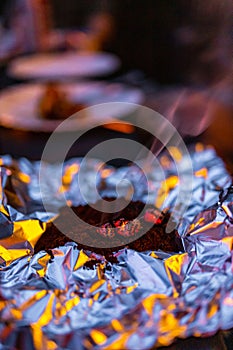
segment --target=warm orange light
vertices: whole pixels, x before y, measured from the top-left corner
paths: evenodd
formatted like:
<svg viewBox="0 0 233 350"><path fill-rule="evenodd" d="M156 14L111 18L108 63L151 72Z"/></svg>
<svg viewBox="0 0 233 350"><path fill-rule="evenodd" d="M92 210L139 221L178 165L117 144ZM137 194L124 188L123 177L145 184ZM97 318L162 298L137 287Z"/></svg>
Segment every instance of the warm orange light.
<svg viewBox="0 0 233 350"><path fill-rule="evenodd" d="M160 345L166 346L170 344L174 338L178 337L176 336L182 337L182 335L185 335L185 330L186 332L187 326L185 325L181 325L180 326L178 318L177 320L174 315L163 310L160 314L161 316L160 320L159 329L160 329L162 334L159 337L159 341Z"/></svg>
<svg viewBox="0 0 233 350"><path fill-rule="evenodd" d="M222 207L226 214L230 217L231 217L231 211L229 207L227 205L223 204L222 203Z"/></svg>
<svg viewBox="0 0 233 350"><path fill-rule="evenodd" d="M190 225L189 232L192 232L196 227L201 226L204 224L205 220L202 216L200 219L199 217L199 220L195 223L193 223Z"/></svg>
<svg viewBox="0 0 233 350"><path fill-rule="evenodd" d="M53 318L53 314L52 309L53 311L53 305L55 301L55 294L51 293L49 296L48 302L45 309L42 314L40 318L37 321L37 325L42 327L46 325L50 322L51 322Z"/></svg>
<svg viewBox="0 0 233 350"><path fill-rule="evenodd" d="M73 298L66 301L65 302L64 304L59 302L56 303L56 308L55 315L56 319L60 318L64 316L77 305L79 304L80 300L81 299L77 296Z"/></svg>
<svg viewBox="0 0 233 350"><path fill-rule="evenodd" d="M100 296L100 292L98 292L94 295L93 299L94 301L98 301L98 300Z"/></svg>
<svg viewBox="0 0 233 350"><path fill-rule="evenodd" d="M19 172L18 174L17 174L19 179L23 182L28 184L29 182L30 184L30 176L24 173Z"/></svg>
<svg viewBox="0 0 233 350"><path fill-rule="evenodd" d="M91 330L90 333L90 335L95 342L95 343L99 345L103 345L106 342L107 338L105 334L97 330Z"/></svg>
<svg viewBox="0 0 233 350"><path fill-rule="evenodd" d="M62 193L68 190L72 181L73 178L76 173L78 173L80 166L77 164L73 164L71 165L66 167L62 178L62 184L60 188L59 189L59 193Z"/></svg>
<svg viewBox="0 0 233 350"><path fill-rule="evenodd" d="M182 158L182 154L178 148L173 146L169 146L171 147L168 147L168 150L174 160L177 162L181 161L183 157Z"/></svg>
<svg viewBox="0 0 233 350"><path fill-rule="evenodd" d="M34 295L23 303L20 307L20 309L22 312L26 310L35 304L35 302L40 300L45 297L48 293L46 290L43 290L39 291Z"/></svg>
<svg viewBox="0 0 233 350"><path fill-rule="evenodd" d="M48 254L45 254L45 255L38 259L38 263L41 265L41 269L37 270L37 272L40 277L44 277L47 270L47 266L49 261L51 258L52 257Z"/></svg>
<svg viewBox="0 0 233 350"><path fill-rule="evenodd" d="M146 311L149 314L147 315L152 315L153 313L154 306L156 301L156 299L165 299L166 296L162 294L154 294L150 296L149 296L142 301L143 306Z"/></svg>
<svg viewBox="0 0 233 350"><path fill-rule="evenodd" d="M206 179L208 175L208 170L205 168L201 168L201 169L195 172L195 176L198 177L202 177Z"/></svg>
<svg viewBox="0 0 233 350"><path fill-rule="evenodd" d="M183 265L184 267L185 262L187 259L187 253L183 253L185 254L177 254L170 257L166 259L165 264L166 270L168 270L168 269L174 273L178 275L181 275L181 269Z"/></svg>
<svg viewBox="0 0 233 350"><path fill-rule="evenodd" d="M168 157L164 155L165 156L161 156L160 161L161 164L163 168L168 168L169 167L171 163Z"/></svg>
<svg viewBox="0 0 233 350"><path fill-rule="evenodd" d="M74 271L75 271L81 267L88 261L89 261L89 258L83 251L82 249L79 253L79 254L78 258L74 267Z"/></svg>
<svg viewBox="0 0 233 350"><path fill-rule="evenodd" d="M159 189L157 198L156 199L155 206L158 208L162 207L162 205L169 193L171 189L172 189L178 184L179 180L177 176L173 175L166 179L167 180L162 181Z"/></svg>
<svg viewBox="0 0 233 350"><path fill-rule="evenodd" d="M130 294L134 289L138 287L138 283L133 284L135 285L129 286L126 288L126 294Z"/></svg>
<svg viewBox="0 0 233 350"><path fill-rule="evenodd" d="M208 309L207 318L208 320L214 316L218 311L219 310L218 308L218 304L216 303L217 304L211 303L213 304L210 304Z"/></svg>
<svg viewBox="0 0 233 350"><path fill-rule="evenodd" d="M124 329L124 328L120 322L119 320L115 319L114 318L111 322L111 324L114 330L118 332L122 332Z"/></svg>
<svg viewBox="0 0 233 350"><path fill-rule="evenodd" d="M99 289L106 281L102 279L102 280L97 281L94 283L93 284L90 288L89 290L91 294L92 293Z"/></svg>
<svg viewBox="0 0 233 350"><path fill-rule="evenodd" d="M24 221L20 221L14 222L13 236L12 239L16 238L22 241L26 241L30 242L33 247L36 243L46 228L46 223L42 222L38 220L26 220Z"/></svg>
<svg viewBox="0 0 233 350"><path fill-rule="evenodd" d="M107 350L120 350L126 349L126 343L128 339L131 334L131 332L127 332L120 334L118 338L108 346L103 349Z"/></svg>
<svg viewBox="0 0 233 350"><path fill-rule="evenodd" d="M110 176L112 172L112 170L110 169L103 169L101 172L101 178L106 178Z"/></svg>
<svg viewBox="0 0 233 350"><path fill-rule="evenodd" d="M228 246L229 250L232 250L233 246L233 237L224 237L221 241Z"/></svg>
<svg viewBox="0 0 233 350"><path fill-rule="evenodd" d="M7 249L0 245L0 258L7 264L5 265L9 265L12 261L17 260L17 259L22 257L23 256L30 255L30 253L31 253L29 249Z"/></svg>
<svg viewBox="0 0 233 350"><path fill-rule="evenodd" d="M192 235L204 232L210 230L208 229L213 229L218 227L218 226L222 225L222 222L220 221L215 221L217 222L213 222L206 225L197 229L193 232L190 233L190 235Z"/></svg>
<svg viewBox="0 0 233 350"><path fill-rule="evenodd" d="M12 257L8 249L5 249L1 244L0 246L0 258L4 260L7 264L7 265L12 261Z"/></svg>
<svg viewBox="0 0 233 350"><path fill-rule="evenodd" d="M158 256L153 250L150 254L150 256L154 258L158 258Z"/></svg>
<svg viewBox="0 0 233 350"><path fill-rule="evenodd" d="M104 125L104 128L120 132L127 134L130 134L134 132L135 131L135 127L131 124L127 123L116 123L112 122L114 123L108 123Z"/></svg>
<svg viewBox="0 0 233 350"><path fill-rule="evenodd" d="M198 152L202 152L204 149L204 145L201 143L197 143L195 146L195 151Z"/></svg>

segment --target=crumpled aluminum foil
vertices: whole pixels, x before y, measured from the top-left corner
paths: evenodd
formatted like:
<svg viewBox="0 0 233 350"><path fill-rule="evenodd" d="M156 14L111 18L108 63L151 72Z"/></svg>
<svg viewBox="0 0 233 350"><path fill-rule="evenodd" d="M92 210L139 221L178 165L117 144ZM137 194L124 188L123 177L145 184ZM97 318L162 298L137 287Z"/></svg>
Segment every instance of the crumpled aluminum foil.
<svg viewBox="0 0 233 350"><path fill-rule="evenodd" d="M61 193L65 193L70 204L76 205L83 202L76 180L81 159L72 159L65 163L62 188L60 192L56 192L56 164L51 164L48 168L48 190L54 199L51 205L51 212L46 213L41 200L38 175L39 163L21 159L15 162L10 156L3 156L0 160L1 164L0 251L1 260L0 271L0 348L9 349L21 348L29 349L150 349L155 346L170 345L176 337L186 338L190 336L210 335L221 329L233 328L233 276L232 272L233 212L233 195L230 189L231 178L227 173L222 162L211 148L204 149L198 144L191 154L194 172L194 182L192 200L179 227L186 251L179 254L170 254L159 251L139 253L128 249L121 250L117 256L118 264L101 263L94 269L88 269L84 265L90 258L91 252L79 250L77 244L71 243L53 250L53 258L43 251L33 256L33 248L36 242L44 231L46 224L59 210ZM162 155L159 160L163 166L167 183L165 201L160 202L162 184L154 169L150 169L149 178L149 199L161 208L173 206L180 182L174 181L176 174L174 165L167 155ZM116 169L107 166L102 168L97 179L99 188L102 195L112 196L122 172L135 183L134 198L144 199L145 192L143 179L134 166ZM86 182L84 192L91 195L90 185L99 166L99 161L91 160L86 163ZM122 193L128 190L123 183ZM90 195L89 201L96 201Z"/></svg>

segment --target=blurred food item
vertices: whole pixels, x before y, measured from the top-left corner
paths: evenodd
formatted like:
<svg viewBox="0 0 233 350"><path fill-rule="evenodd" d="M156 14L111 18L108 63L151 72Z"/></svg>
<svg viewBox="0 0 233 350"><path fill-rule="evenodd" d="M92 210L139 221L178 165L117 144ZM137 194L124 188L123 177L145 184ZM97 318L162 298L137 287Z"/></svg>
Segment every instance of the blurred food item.
<svg viewBox="0 0 233 350"><path fill-rule="evenodd" d="M70 82L59 81L58 89L60 93L52 91L52 99L54 108L58 110L58 104L57 99L62 100L64 105L64 98L70 102L72 108L68 107L68 115L65 112L64 118L74 111L73 107L81 104L84 109L81 110L78 117L69 119L62 126L63 131L68 131L81 130L93 127L97 122L101 124L106 123L110 123L129 114L136 108L136 104L142 103L144 99L144 95L141 90L129 87L123 84L113 83L108 83L100 81ZM61 119L44 119L39 114L39 102L43 97L47 100L45 82L37 82L39 83L22 84L10 87L0 92L0 125L6 128L21 130L47 132L53 132L60 124ZM92 108L88 108L105 103L104 107ZM58 79L50 79L49 81L58 83ZM60 106L58 112L60 115Z"/></svg>
<svg viewBox="0 0 233 350"><path fill-rule="evenodd" d="M108 46L109 42L113 36L114 28L114 23L113 19L111 15L107 13L97 13L92 15L89 19L87 23L87 30L72 31L67 33L66 37L66 41L68 48L70 47L76 49L80 51L98 51L105 50Z"/></svg>
<svg viewBox="0 0 233 350"><path fill-rule="evenodd" d="M50 82L46 84L44 93L43 94L39 101L38 108L40 117L46 119L65 119L84 108L86 108L84 104L74 102L69 99L65 93L61 88L58 83Z"/></svg>

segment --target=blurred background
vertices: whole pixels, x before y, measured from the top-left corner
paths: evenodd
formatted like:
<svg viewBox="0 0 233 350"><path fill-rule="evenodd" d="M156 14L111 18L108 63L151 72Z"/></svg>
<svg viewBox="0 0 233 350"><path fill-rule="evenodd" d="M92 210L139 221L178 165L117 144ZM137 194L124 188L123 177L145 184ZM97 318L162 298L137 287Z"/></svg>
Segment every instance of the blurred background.
<svg viewBox="0 0 233 350"><path fill-rule="evenodd" d="M0 5L0 145L0 154L12 154L15 158L25 156L31 159L40 159L45 144L50 134L61 121L74 112L97 103L116 101L139 103L150 107L162 113L179 131L188 145L199 141L213 146L231 171L233 150L232 137L233 115L232 90L232 53L233 5L232 0L211 0L204 2L200 0L123 0L70 0L65 2L61 0L1 0ZM82 156L95 144L110 137L129 137L140 141L149 147L154 141L141 130L126 128L115 124L104 116L106 125L86 134L67 156ZM92 116L87 116L86 121L77 121L75 128L91 127ZM113 115L116 120L123 118L127 111L120 111Z"/></svg>
<svg viewBox="0 0 233 350"><path fill-rule="evenodd" d="M111 102L125 102L142 104L162 113L177 129L189 147L201 143L214 147L218 154L224 161L229 171L233 173L233 101L232 97L233 79L232 71L233 33L233 0L66 0L0 0L0 154L11 154L14 158L26 157L30 160L40 160L45 145L50 135L61 122L75 112L98 103ZM143 130L113 122L122 120L132 111L124 108L115 110L110 114L97 116L90 113L78 119L60 135L61 146L68 133L72 134L79 130L90 129L71 149L66 157L83 156L95 145L102 141L115 137L125 137L136 140L157 152L159 148L152 137ZM206 340L200 339L182 340L170 349L232 349L232 332L221 332ZM105 125L95 128L91 127L96 118ZM49 162L56 161L56 153L60 150L55 150Z"/></svg>

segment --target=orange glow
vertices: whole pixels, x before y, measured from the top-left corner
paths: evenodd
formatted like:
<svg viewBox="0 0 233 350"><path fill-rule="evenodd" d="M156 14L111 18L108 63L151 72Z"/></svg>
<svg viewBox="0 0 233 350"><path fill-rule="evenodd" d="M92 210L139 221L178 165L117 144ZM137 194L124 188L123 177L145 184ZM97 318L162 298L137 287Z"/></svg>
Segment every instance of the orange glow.
<svg viewBox="0 0 233 350"><path fill-rule="evenodd" d="M158 258L158 256L153 250L150 254L150 256L154 258Z"/></svg>
<svg viewBox="0 0 233 350"><path fill-rule="evenodd" d="M208 170L205 168L201 168L201 169L195 172L195 176L198 177L202 177L206 179L208 175Z"/></svg>
<svg viewBox="0 0 233 350"><path fill-rule="evenodd" d="M11 308L10 312L13 318L17 320L23 319L22 318L22 313L20 312L21 311L13 308Z"/></svg>
<svg viewBox="0 0 233 350"><path fill-rule="evenodd" d="M107 338L105 334L97 330L91 330L90 333L90 335L95 342L95 343L99 345L103 345L106 342Z"/></svg>
<svg viewBox="0 0 233 350"><path fill-rule="evenodd" d="M186 332L187 326L185 325L181 325L180 326L178 318L177 320L174 315L166 312L164 309L160 314L161 314L161 316L159 328L164 335L159 336L159 341L160 345L166 346L170 344L174 338L178 337L177 336L181 337L185 335L185 330Z"/></svg>
<svg viewBox="0 0 233 350"><path fill-rule="evenodd" d="M128 339L132 332L128 332L126 333L120 334L117 340L116 340L108 346L103 349L105 350L121 350L126 349L126 346L125 346Z"/></svg>
<svg viewBox="0 0 233 350"><path fill-rule="evenodd" d="M114 330L118 332L122 332L124 329L124 328L120 322L119 320L115 319L114 318L111 322L111 324Z"/></svg>
<svg viewBox="0 0 233 350"><path fill-rule="evenodd" d="M23 182L28 184L29 182L30 184L30 176L24 173L19 172L18 174L17 174L19 179Z"/></svg>
<svg viewBox="0 0 233 350"><path fill-rule="evenodd" d="M207 316L208 320L214 316L218 311L218 306L217 304L213 304L209 306L209 308Z"/></svg>
<svg viewBox="0 0 233 350"><path fill-rule="evenodd" d="M7 306L7 302L5 301L0 301L0 310L6 309L4 308Z"/></svg>
<svg viewBox="0 0 233 350"><path fill-rule="evenodd" d="M160 161L161 164L163 168L168 168L169 167L171 163L168 157L166 156L161 156Z"/></svg>
<svg viewBox="0 0 233 350"><path fill-rule="evenodd" d="M232 250L233 244L233 237L224 237L221 241L228 246L229 250Z"/></svg>
<svg viewBox="0 0 233 350"><path fill-rule="evenodd" d="M38 259L38 263L41 265L41 269L39 270L37 270L37 272L40 277L44 277L47 270L47 265L49 261L51 258L49 254L47 254Z"/></svg>
<svg viewBox="0 0 233 350"><path fill-rule="evenodd" d="M177 162L181 161L183 157L182 158L182 154L178 148L173 146L169 146L171 147L168 147L168 150L174 160Z"/></svg>
<svg viewBox="0 0 233 350"><path fill-rule="evenodd" d="M0 245L0 258L2 258L5 262L7 266L13 261L18 259L19 258L30 254L31 253L29 249L7 249Z"/></svg>
<svg viewBox="0 0 233 350"><path fill-rule="evenodd" d="M201 143L197 143L195 146L195 151L198 152L202 152L204 149L204 145Z"/></svg>
<svg viewBox="0 0 233 350"><path fill-rule="evenodd" d="M130 294L136 287L137 289L138 283L136 283L132 286L128 286L126 289L126 294Z"/></svg>
<svg viewBox="0 0 233 350"><path fill-rule="evenodd" d="M152 315L153 313L154 306L156 301L156 299L165 299L166 297L165 295L161 294L154 294L146 298L142 301L143 306L148 314L148 315Z"/></svg>
<svg viewBox="0 0 233 350"><path fill-rule="evenodd" d="M55 299L55 294L50 294L50 296L48 302L44 311L41 316L37 321L37 325L42 327L46 325L50 322L51 322L53 318L53 314L52 312L53 306Z"/></svg>
<svg viewBox="0 0 233 350"><path fill-rule="evenodd" d="M41 327L36 324L32 324L31 326L33 339L33 342L36 350L40 350L46 345L43 340L43 335Z"/></svg>
<svg viewBox="0 0 233 350"><path fill-rule="evenodd" d="M5 249L1 244L0 247L0 258L2 258L7 264L7 265L12 261L12 257L9 251L10 250Z"/></svg>
<svg viewBox="0 0 233 350"><path fill-rule="evenodd" d="M222 207L227 215L230 217L231 217L231 212L230 208L226 205L222 204Z"/></svg>
<svg viewBox="0 0 233 350"><path fill-rule="evenodd" d="M106 178L110 176L112 172L112 170L110 169L103 169L101 172L101 178Z"/></svg>
<svg viewBox="0 0 233 350"><path fill-rule="evenodd" d="M222 222L220 221L218 222L213 222L206 225L197 229L193 232L190 233L190 235L192 235L200 233L209 229L216 228L220 225L222 225Z"/></svg>
<svg viewBox="0 0 233 350"><path fill-rule="evenodd" d="M193 223L190 225L189 232L193 231L196 227L201 226L204 224L205 219L202 217L195 223Z"/></svg>
<svg viewBox="0 0 233 350"><path fill-rule="evenodd" d="M39 291L20 306L20 309L22 312L26 310L35 304L36 301L38 301L46 296L48 292L46 290L43 290Z"/></svg>
<svg viewBox="0 0 233 350"><path fill-rule="evenodd" d="M5 214L8 218L9 216L9 214L3 205L1 205L0 208L1 213ZM2 197L1 196L1 198L2 198Z"/></svg>
<svg viewBox="0 0 233 350"><path fill-rule="evenodd" d="M57 348L57 344L51 340L48 340L46 346L47 349L50 350L56 350Z"/></svg>
<svg viewBox="0 0 233 350"><path fill-rule="evenodd" d="M59 193L62 193L68 190L72 181L73 178L76 173L78 173L80 166L77 164L73 164L66 167L62 178L62 184L60 188L59 189Z"/></svg>
<svg viewBox="0 0 233 350"><path fill-rule="evenodd" d="M100 294L100 292L99 292L95 294L93 298L94 301L98 301Z"/></svg>
<svg viewBox="0 0 233 350"><path fill-rule="evenodd" d="M71 299L66 301L63 306L60 302L57 302L56 304L55 317L58 318L60 318L64 316L77 305L79 304L80 300L81 299L77 296Z"/></svg>
<svg viewBox="0 0 233 350"><path fill-rule="evenodd" d="M166 180L167 186L170 188L168 189L172 189L177 185L178 181L178 177L176 176L172 176L170 177Z"/></svg>
<svg viewBox="0 0 233 350"><path fill-rule="evenodd" d="M104 276L103 272L103 268L104 269L106 265L103 261L103 263L99 263L97 266L97 275L99 280L102 280L103 278L103 274Z"/></svg>
<svg viewBox="0 0 233 350"><path fill-rule="evenodd" d="M44 349L49 350L53 350L57 349L57 345L51 340L48 340L44 335L42 331L41 327L36 324L32 324L31 327L32 331L33 341L35 348L35 350L42 350Z"/></svg>
<svg viewBox="0 0 233 350"><path fill-rule="evenodd" d="M90 293L96 292L95 291L99 289L97 288L100 288L106 281L102 279L102 280L97 281L94 283L93 284L90 288L90 290L89 288Z"/></svg>
<svg viewBox="0 0 233 350"><path fill-rule="evenodd" d="M23 241L27 241L30 242L33 247L36 243L46 228L46 223L35 220L30 220L20 221L14 222L13 237L12 237L14 240L14 237L19 239Z"/></svg>
<svg viewBox="0 0 233 350"><path fill-rule="evenodd" d="M88 261L89 261L89 258L83 251L82 249L79 254L78 258L74 267L74 271L75 271L81 267Z"/></svg>
<svg viewBox="0 0 233 350"><path fill-rule="evenodd" d="M135 127L131 124L127 123L115 123L114 122L110 123L104 124L104 128L120 132L127 134L130 134L134 132L135 131Z"/></svg>
<svg viewBox="0 0 233 350"><path fill-rule="evenodd" d="M170 257L166 259L165 264L166 270L171 270L167 272L170 273L170 271L171 271L178 275L181 275L181 269L183 265L184 267L185 262L187 259L187 253L183 253L185 254L177 254Z"/></svg>
<svg viewBox="0 0 233 350"><path fill-rule="evenodd" d="M158 208L160 208L168 195L171 189L172 189L178 184L179 180L177 176L173 175L163 181L162 182L160 188L158 192L158 195L156 199L155 206Z"/></svg>
<svg viewBox="0 0 233 350"><path fill-rule="evenodd" d="M37 220L28 220L22 221L14 222L13 235L8 238L1 240L0 252L2 259L4 259L7 264L23 256L30 254L30 250L24 248L20 249L20 248L15 249L16 244L24 246L23 245L24 242L27 241L34 247L35 244L38 240L44 231L46 226L46 223L41 223Z"/></svg>

